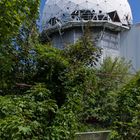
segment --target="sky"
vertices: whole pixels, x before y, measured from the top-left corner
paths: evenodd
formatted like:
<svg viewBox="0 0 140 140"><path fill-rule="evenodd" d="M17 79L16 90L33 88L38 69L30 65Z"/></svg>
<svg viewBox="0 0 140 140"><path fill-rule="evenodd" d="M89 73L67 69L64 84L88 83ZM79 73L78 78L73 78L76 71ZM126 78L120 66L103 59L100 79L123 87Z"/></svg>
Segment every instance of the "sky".
<svg viewBox="0 0 140 140"><path fill-rule="evenodd" d="M133 16L133 22L135 23L140 22L140 0L129 0L130 5L132 10Z"/></svg>
<svg viewBox="0 0 140 140"><path fill-rule="evenodd" d="M139 22L140 24L140 0L128 0L130 4L132 10L133 16L133 23L138 23ZM41 9L40 7L41 11L41 13L46 0L41 0L41 7L40 5Z"/></svg>

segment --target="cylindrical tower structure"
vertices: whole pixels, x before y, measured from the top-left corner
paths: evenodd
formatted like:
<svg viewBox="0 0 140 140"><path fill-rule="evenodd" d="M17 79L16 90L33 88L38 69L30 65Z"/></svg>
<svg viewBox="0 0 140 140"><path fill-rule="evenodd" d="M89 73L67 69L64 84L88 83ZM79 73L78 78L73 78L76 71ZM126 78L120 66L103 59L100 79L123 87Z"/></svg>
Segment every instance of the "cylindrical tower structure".
<svg viewBox="0 0 140 140"><path fill-rule="evenodd" d="M124 31L129 29L132 23L132 14L130 6L127 0L47 0L44 7L42 23L43 29L51 39L52 42L55 47L59 47L60 48L67 44L75 43L83 34L83 27L87 25L88 22L90 27L90 32L93 37L94 44L98 46L103 48L103 55L112 55L117 56L119 55L120 41L120 32Z"/></svg>

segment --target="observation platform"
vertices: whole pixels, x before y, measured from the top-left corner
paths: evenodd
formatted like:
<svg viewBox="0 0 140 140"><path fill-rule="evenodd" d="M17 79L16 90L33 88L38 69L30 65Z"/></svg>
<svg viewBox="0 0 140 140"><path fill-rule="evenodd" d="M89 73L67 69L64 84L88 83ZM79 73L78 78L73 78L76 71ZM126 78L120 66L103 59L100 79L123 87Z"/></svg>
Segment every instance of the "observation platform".
<svg viewBox="0 0 140 140"><path fill-rule="evenodd" d="M90 28L95 27L100 27L102 28L112 30L110 31L121 32L130 29L131 25L129 22L127 24L123 24L120 19L116 11L115 11L108 13L94 13L94 14L88 11L88 12L83 14L79 13L81 12L80 10L78 14L76 10L76 12L74 12L70 15L63 15L64 17L60 19L54 17L49 20L44 27L44 29L47 33L49 35L56 32L78 27L83 27L89 24Z"/></svg>
<svg viewBox="0 0 140 140"><path fill-rule="evenodd" d="M95 20L97 21L70 21L64 24L60 24L60 25L57 24L48 28L45 29L45 30L47 33L49 35L59 31L59 30L63 31L68 29L77 28L75 27L80 27L84 26L83 27L87 25L90 25L90 29L92 27L103 27L103 28L111 30L117 32L126 31L124 30L128 30L131 28L128 26L126 26L119 23L115 23L111 21L99 21Z"/></svg>

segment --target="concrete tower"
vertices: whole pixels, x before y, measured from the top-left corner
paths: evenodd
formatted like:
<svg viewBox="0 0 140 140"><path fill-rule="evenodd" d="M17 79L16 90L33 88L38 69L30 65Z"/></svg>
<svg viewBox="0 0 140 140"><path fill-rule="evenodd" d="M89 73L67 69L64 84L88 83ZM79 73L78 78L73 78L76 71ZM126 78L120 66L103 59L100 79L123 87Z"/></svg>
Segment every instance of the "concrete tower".
<svg viewBox="0 0 140 140"><path fill-rule="evenodd" d="M91 35L93 40L96 47L101 47L103 51L103 57L110 56L114 57L119 56L120 56L120 40L122 32L126 32L125 31L130 29L132 22L132 16L131 9L127 0L47 0L44 7L43 14L43 29L51 40L54 46L60 48L64 47L66 43L67 44L71 44L74 43L83 35L85 26L89 25Z"/></svg>

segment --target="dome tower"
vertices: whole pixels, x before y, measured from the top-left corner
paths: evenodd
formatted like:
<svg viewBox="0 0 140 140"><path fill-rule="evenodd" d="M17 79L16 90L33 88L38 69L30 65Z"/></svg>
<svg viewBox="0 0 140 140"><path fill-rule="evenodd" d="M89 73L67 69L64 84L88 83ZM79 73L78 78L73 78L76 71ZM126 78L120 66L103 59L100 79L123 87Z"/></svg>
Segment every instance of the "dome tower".
<svg viewBox="0 0 140 140"><path fill-rule="evenodd" d="M129 29L132 23L132 14L130 6L127 0L47 0L44 7L43 13L42 24L44 32L46 32L49 37L52 41L53 45L60 48L64 46L64 44L75 43L83 34L83 27L87 25L87 23L90 23L90 30L93 37L93 40L97 46L102 47L104 50L105 54L118 55L119 51L119 40L120 36L119 36L122 31L127 30Z"/></svg>

